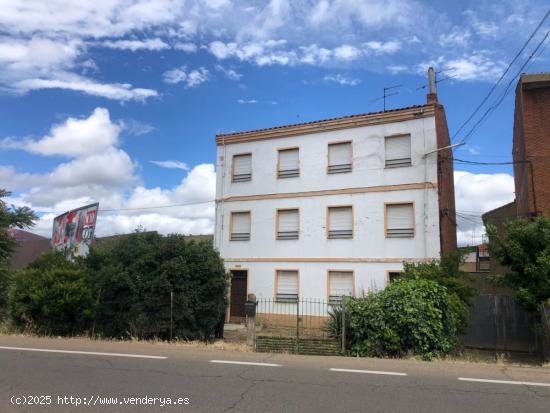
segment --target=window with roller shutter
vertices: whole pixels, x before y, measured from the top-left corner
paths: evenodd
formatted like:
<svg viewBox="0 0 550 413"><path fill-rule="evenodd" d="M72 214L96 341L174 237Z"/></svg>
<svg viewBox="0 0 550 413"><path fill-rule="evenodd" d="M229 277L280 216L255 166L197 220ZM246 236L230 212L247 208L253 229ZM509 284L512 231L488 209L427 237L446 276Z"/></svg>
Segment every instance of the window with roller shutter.
<svg viewBox="0 0 550 413"><path fill-rule="evenodd" d="M232 178L232 182L242 182L251 181L252 175L252 154L244 154L234 155L233 157Z"/></svg>
<svg viewBox="0 0 550 413"><path fill-rule="evenodd" d="M299 164L299 148L292 148L290 149L283 149L278 151L278 169L277 173L279 178L286 178L299 177L300 173Z"/></svg>
<svg viewBox="0 0 550 413"><path fill-rule="evenodd" d="M386 237L391 238L413 238L415 233L414 218L414 208L413 203L401 203L397 204L386 204Z"/></svg>
<svg viewBox="0 0 550 413"><path fill-rule="evenodd" d="M333 143L328 145L328 168L327 172L331 174L352 172L352 142L343 142L341 143Z"/></svg>
<svg viewBox="0 0 550 413"><path fill-rule="evenodd" d="M329 207L327 212L328 216L327 223L327 234L329 239L342 239L353 238L353 208L350 206L339 206L337 207Z"/></svg>
<svg viewBox="0 0 550 413"><path fill-rule="evenodd" d="M299 288L298 271L294 270L277 270L276 275L276 300L282 302L297 302L299 295Z"/></svg>
<svg viewBox="0 0 550 413"><path fill-rule="evenodd" d="M353 271L329 271L328 276L328 288L329 304L334 305L340 304L344 296L350 297L354 295L354 290Z"/></svg>
<svg viewBox="0 0 550 413"><path fill-rule="evenodd" d="M250 212L246 211L242 212L232 212L231 215L230 232L230 241L246 241L250 240L250 236L251 222Z"/></svg>
<svg viewBox="0 0 550 413"><path fill-rule="evenodd" d="M283 210L277 210L277 240L293 240L299 238L299 209L285 209Z"/></svg>
<svg viewBox="0 0 550 413"><path fill-rule="evenodd" d="M400 135L398 136L389 136L385 138L385 164L386 168L390 168L411 166L411 135Z"/></svg>

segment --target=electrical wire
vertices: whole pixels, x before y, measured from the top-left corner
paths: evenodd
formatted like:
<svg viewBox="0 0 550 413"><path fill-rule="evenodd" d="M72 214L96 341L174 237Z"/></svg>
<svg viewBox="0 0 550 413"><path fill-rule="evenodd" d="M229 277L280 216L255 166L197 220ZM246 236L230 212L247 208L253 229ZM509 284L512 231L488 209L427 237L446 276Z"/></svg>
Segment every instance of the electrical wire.
<svg viewBox="0 0 550 413"><path fill-rule="evenodd" d="M499 78L491 88L488 93L465 121L461 125L455 133L453 139L457 137L462 130L470 121L481 108L490 97L505 76L509 71L513 65L523 52L550 14L550 8L543 18L515 56L509 64L505 70Z"/></svg>

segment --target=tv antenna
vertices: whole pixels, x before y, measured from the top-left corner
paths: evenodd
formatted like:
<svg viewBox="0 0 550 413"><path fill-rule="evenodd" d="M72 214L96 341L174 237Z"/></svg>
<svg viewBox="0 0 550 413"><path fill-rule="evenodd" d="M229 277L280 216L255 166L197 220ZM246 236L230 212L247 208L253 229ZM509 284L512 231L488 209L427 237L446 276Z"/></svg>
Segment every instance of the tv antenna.
<svg viewBox="0 0 550 413"><path fill-rule="evenodd" d="M376 102L380 100L383 100L383 110L385 113L386 109L386 102L387 98L395 95L399 94L399 91L388 93L388 91L402 87L401 83L400 85L396 85L383 88L383 96L374 99L369 103L373 103Z"/></svg>

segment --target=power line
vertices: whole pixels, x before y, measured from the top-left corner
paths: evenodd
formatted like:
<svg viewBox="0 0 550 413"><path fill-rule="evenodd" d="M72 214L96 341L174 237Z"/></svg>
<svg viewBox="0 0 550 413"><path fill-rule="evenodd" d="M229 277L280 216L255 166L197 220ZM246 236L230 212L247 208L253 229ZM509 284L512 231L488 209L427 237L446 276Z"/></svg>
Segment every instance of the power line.
<svg viewBox="0 0 550 413"><path fill-rule="evenodd" d="M465 143L466 139L470 137L476 130L481 124L502 102L508 93L512 84L523 71L525 67L531 60L550 34L550 30L548 30L543 38L537 45L533 51L515 75L511 78L504 91L500 97L492 106L487 109L481 117L474 125L466 135L462 138L461 143ZM549 11L545 17L548 16Z"/></svg>
<svg viewBox="0 0 550 413"><path fill-rule="evenodd" d="M488 93L470 115L462 124L454 134L453 139L457 137L462 130L464 128L487 101L516 61L521 55L530 42L544 23L550 14L550 8L535 29L518 52L509 64L506 69L495 83L491 88ZM462 139L465 140L466 138Z"/></svg>

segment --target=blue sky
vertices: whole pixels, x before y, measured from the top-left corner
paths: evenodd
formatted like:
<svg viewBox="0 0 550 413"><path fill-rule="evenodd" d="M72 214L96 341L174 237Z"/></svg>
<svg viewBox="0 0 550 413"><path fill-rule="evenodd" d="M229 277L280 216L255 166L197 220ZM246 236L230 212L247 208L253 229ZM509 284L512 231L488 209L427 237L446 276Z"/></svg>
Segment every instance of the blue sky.
<svg viewBox="0 0 550 413"><path fill-rule="evenodd" d="M42 211L36 231L49 235L52 217L68 208L99 200L103 209L123 209L99 215L98 235L131 231L137 225L166 232L212 232L214 206L207 204L180 208L128 209L207 201L214 198L214 134L381 110L383 86L402 85L388 101L389 109L425 102L426 67L433 65L442 77L453 76L438 85L439 98L446 108L451 135L477 105L542 18L548 3L541 1L450 1L356 0L310 1L166 0L24 1L4 0L0 6L0 183L13 192L11 202ZM514 199L510 166L456 166L457 209L474 215L460 220L460 242L477 241L482 230L475 215ZM515 80L510 92L500 106L455 155L459 158L477 161L510 161ZM550 27L548 20L503 81L505 86ZM548 70L549 51L544 49L525 70L531 73ZM505 89L499 87L494 99Z"/></svg>

